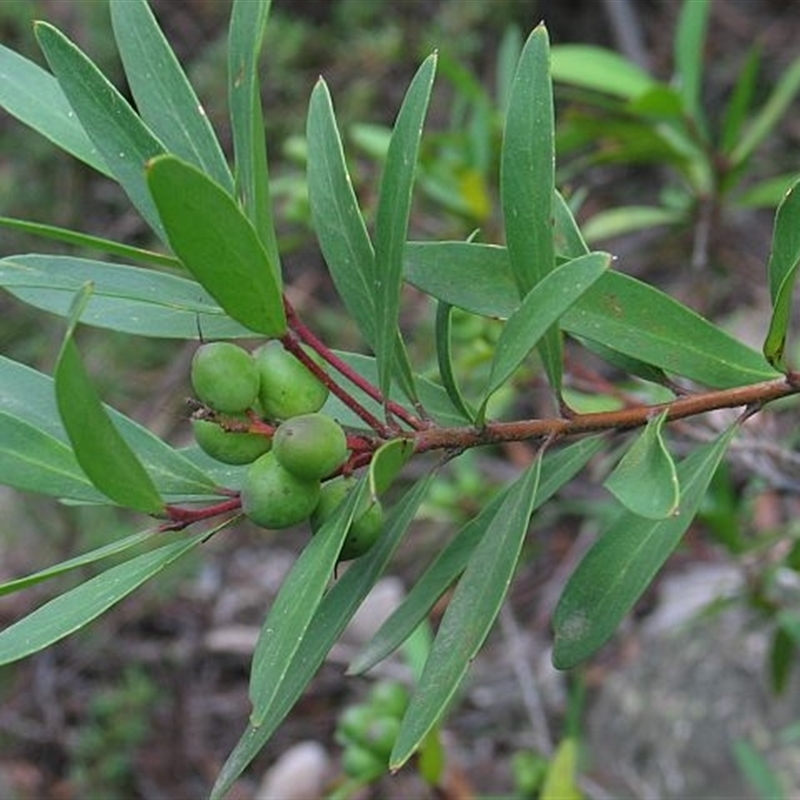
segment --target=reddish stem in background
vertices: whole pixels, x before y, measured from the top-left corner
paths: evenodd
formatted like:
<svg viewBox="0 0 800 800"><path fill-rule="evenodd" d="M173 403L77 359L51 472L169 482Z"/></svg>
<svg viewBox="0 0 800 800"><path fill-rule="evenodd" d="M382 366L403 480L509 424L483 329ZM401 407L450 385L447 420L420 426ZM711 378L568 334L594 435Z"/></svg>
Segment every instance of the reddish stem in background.
<svg viewBox="0 0 800 800"><path fill-rule="evenodd" d="M169 519L158 527L160 532L180 530L196 522L234 511L241 511L241 502L239 497L219 502L209 506L195 509L188 509L168 504L165 509Z"/></svg>
<svg viewBox="0 0 800 800"><path fill-rule="evenodd" d="M422 430L427 427L425 423L412 415L401 405L394 401L385 399L380 391L328 348L299 318L296 312L289 302L284 298L287 320L290 327L302 342L306 344L316 352L329 364L348 380L363 391L374 400L380 403L394 416L401 420L414 430Z"/></svg>

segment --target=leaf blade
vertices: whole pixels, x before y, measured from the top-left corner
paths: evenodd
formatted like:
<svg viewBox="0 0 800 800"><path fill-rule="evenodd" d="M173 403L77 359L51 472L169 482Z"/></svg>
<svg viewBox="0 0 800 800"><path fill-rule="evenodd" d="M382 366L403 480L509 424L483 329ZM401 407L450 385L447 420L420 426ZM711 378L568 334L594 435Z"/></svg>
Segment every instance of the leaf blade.
<svg viewBox="0 0 800 800"><path fill-rule="evenodd" d="M147 182L164 225L170 245L185 265L230 316L253 331L277 338L286 331L286 321L280 285L275 276L275 269L255 230L228 193L195 167L173 156L165 155L150 161L147 168Z"/></svg>
<svg viewBox="0 0 800 800"><path fill-rule="evenodd" d="M110 5L112 27L128 83L142 118L169 151L197 166L228 191L233 191L233 180L216 136L202 106L170 46L164 36L146 0L111 0Z"/></svg>
<svg viewBox="0 0 800 800"><path fill-rule="evenodd" d="M713 441L697 449L676 467L681 489L681 513L664 520L649 520L624 511L608 530L592 547L568 580L553 617L555 636L553 663L559 669L570 668L586 658L610 638L618 624L645 590L657 572L678 544L697 511L713 475L737 428L733 426Z"/></svg>

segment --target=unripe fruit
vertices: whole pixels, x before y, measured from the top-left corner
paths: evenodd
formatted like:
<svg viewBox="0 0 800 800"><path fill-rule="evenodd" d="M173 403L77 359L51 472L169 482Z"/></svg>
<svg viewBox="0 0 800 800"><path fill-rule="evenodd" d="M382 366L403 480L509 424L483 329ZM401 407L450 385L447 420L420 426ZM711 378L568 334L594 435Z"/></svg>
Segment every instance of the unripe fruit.
<svg viewBox="0 0 800 800"><path fill-rule="evenodd" d="M270 341L254 351L253 355L260 377L260 387L259 396L262 407L267 417L276 420L285 420L293 417L318 411L326 402L329 392L328 388L322 383L296 358L284 349L279 341Z"/></svg>
<svg viewBox="0 0 800 800"><path fill-rule="evenodd" d="M191 383L198 398L216 410L225 413L234 414L243 412L250 408L257 398L260 386L259 372L252 357L248 352L234 344L225 342L214 342L200 346L194 355L191 367Z"/></svg>
<svg viewBox="0 0 800 800"><path fill-rule="evenodd" d="M348 776L367 782L372 781L387 771L387 761L381 759L364 747L353 745L344 750L342 757L342 769Z"/></svg>
<svg viewBox="0 0 800 800"><path fill-rule="evenodd" d="M299 477L306 479L321 479L330 475L345 463L348 453L347 440L343 429L335 420L323 414L313 413L295 417L280 424L273 437L273 453L284 467Z"/></svg>
<svg viewBox="0 0 800 800"><path fill-rule="evenodd" d="M257 525L272 529L280 529L292 526L308 518L317 504L320 493L320 483L316 480L309 481L299 478L284 468L272 453L266 453L253 462L248 469L241 490L241 503L244 514Z"/></svg>
<svg viewBox="0 0 800 800"><path fill-rule="evenodd" d="M192 419L193 432L197 443L204 452L216 460L228 464L240 465L251 463L260 456L269 451L271 444L270 438L261 434L251 433L244 431L229 431L216 422L200 419ZM237 419L247 423L247 417L243 415L237 415Z"/></svg>
<svg viewBox="0 0 800 800"><path fill-rule="evenodd" d="M409 702L408 692L403 684L393 680L382 680L375 684L369 695L368 704L377 712L400 719L404 714Z"/></svg>
<svg viewBox="0 0 800 800"><path fill-rule="evenodd" d="M365 496L356 512L343 544L339 557L341 561L351 560L364 554L370 549L380 535L384 520L383 509L380 501ZM315 534L337 509L357 484L356 478L340 476L323 484L319 501L310 518L312 530Z"/></svg>

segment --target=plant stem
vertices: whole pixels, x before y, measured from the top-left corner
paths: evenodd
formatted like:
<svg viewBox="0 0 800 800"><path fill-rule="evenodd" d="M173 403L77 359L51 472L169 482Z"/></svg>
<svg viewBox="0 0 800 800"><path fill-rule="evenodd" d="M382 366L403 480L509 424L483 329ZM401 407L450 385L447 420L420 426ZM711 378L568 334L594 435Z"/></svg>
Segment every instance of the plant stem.
<svg viewBox="0 0 800 800"><path fill-rule="evenodd" d="M385 406L389 412L415 430L421 430L425 428L426 424L412 415L401 405L391 400L384 398L380 390L364 378L340 358L303 323L290 303L284 297L284 303L288 322L290 327L299 338L316 352L329 364L348 380L370 397Z"/></svg>

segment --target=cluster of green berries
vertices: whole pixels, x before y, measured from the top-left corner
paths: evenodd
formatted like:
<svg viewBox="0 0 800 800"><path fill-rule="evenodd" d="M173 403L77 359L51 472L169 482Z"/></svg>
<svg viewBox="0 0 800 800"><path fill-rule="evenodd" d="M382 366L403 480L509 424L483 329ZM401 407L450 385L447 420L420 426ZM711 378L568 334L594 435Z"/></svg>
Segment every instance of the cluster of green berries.
<svg viewBox="0 0 800 800"><path fill-rule="evenodd" d="M346 433L335 420L320 412L328 397L329 389L278 341L271 341L251 352L231 343L217 342L201 345L195 353L191 368L191 382L198 399L224 419L212 420L196 414L191 421L197 444L210 456L224 463L248 466L241 489L242 510L255 524L272 529L287 528L309 518L315 533L337 508L356 484L355 478L339 476L326 481L346 463L349 454ZM345 560L360 556L374 543L382 527L383 515L379 500L366 501L356 514L344 544L340 559ZM250 431L252 413L277 425L272 436Z"/></svg>
<svg viewBox="0 0 800 800"><path fill-rule="evenodd" d="M381 681L375 685L365 701L347 708L339 718L335 735L336 741L343 747L342 760L342 769L350 777L367 783L379 777L387 771L389 758L395 742L402 718L408 705L409 699L407 691L403 685L395 681Z"/></svg>

